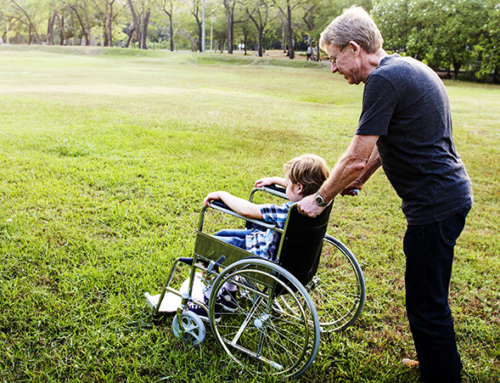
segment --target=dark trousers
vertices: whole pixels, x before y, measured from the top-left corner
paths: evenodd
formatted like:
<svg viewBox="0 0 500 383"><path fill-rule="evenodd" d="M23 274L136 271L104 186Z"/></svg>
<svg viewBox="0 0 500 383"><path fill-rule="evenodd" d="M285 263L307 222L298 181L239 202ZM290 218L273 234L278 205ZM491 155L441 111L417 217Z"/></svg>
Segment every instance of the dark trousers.
<svg viewBox="0 0 500 383"><path fill-rule="evenodd" d="M406 306L411 329L420 365L421 377L424 382L460 382L462 365L457 348L454 327L448 300L449 286L454 255L454 246L464 227L469 208L445 220L425 225L408 225L404 240L404 250L406 257Z"/></svg>

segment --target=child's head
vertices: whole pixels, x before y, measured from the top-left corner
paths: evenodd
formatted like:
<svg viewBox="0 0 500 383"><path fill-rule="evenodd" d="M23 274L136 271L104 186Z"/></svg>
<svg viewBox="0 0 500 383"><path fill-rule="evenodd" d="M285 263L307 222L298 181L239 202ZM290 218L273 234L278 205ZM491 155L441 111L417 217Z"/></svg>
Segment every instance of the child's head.
<svg viewBox="0 0 500 383"><path fill-rule="evenodd" d="M284 165L286 178L290 180L294 185L299 185L298 189L299 200L309 195L316 193L329 176L329 171L328 166L324 159L316 155L310 154L306 154L291 160Z"/></svg>

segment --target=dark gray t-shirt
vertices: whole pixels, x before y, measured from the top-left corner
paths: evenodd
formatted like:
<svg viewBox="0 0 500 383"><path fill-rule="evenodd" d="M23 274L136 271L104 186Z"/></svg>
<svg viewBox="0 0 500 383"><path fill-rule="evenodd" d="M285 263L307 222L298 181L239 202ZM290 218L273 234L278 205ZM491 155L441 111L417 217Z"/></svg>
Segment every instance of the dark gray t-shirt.
<svg viewBox="0 0 500 383"><path fill-rule="evenodd" d="M379 65L368 77L364 88L363 107L356 135L380 135L377 145L385 173L398 194L403 199L402 208L409 225L421 225L442 220L464 209L472 206L472 187L464 165L456 151L453 140L450 108L447 93L441 80L430 68L416 60L395 55L384 57Z"/></svg>

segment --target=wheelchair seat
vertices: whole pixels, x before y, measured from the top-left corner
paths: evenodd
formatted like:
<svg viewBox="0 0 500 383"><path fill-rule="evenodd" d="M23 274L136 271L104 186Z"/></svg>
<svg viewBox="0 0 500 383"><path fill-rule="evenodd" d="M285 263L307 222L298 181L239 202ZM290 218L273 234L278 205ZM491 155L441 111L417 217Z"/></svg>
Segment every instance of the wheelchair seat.
<svg viewBox="0 0 500 383"><path fill-rule="evenodd" d="M319 216L312 218L303 215L298 212L297 203L290 207L284 229L277 229L263 221L253 220L247 220L262 229L270 228L281 233L281 237L277 257L277 263L293 275L305 286L315 275L319 264L323 241L326 233L332 205L326 207ZM198 258L208 261L218 259L223 254L226 258L222 265L226 266L243 259L256 256L251 253L220 240L215 237L202 232L202 222L200 222L198 233L197 231L194 253ZM245 218L236 214L225 204L218 202L212 202L213 207L222 211L229 212L245 220Z"/></svg>

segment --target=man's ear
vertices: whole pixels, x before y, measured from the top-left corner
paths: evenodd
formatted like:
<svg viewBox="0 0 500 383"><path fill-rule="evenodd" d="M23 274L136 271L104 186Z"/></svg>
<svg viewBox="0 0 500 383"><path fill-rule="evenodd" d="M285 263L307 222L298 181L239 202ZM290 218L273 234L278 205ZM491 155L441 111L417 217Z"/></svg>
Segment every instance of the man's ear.
<svg viewBox="0 0 500 383"><path fill-rule="evenodd" d="M359 55L361 48L361 46L356 42L351 40L349 43L350 46L355 56Z"/></svg>

